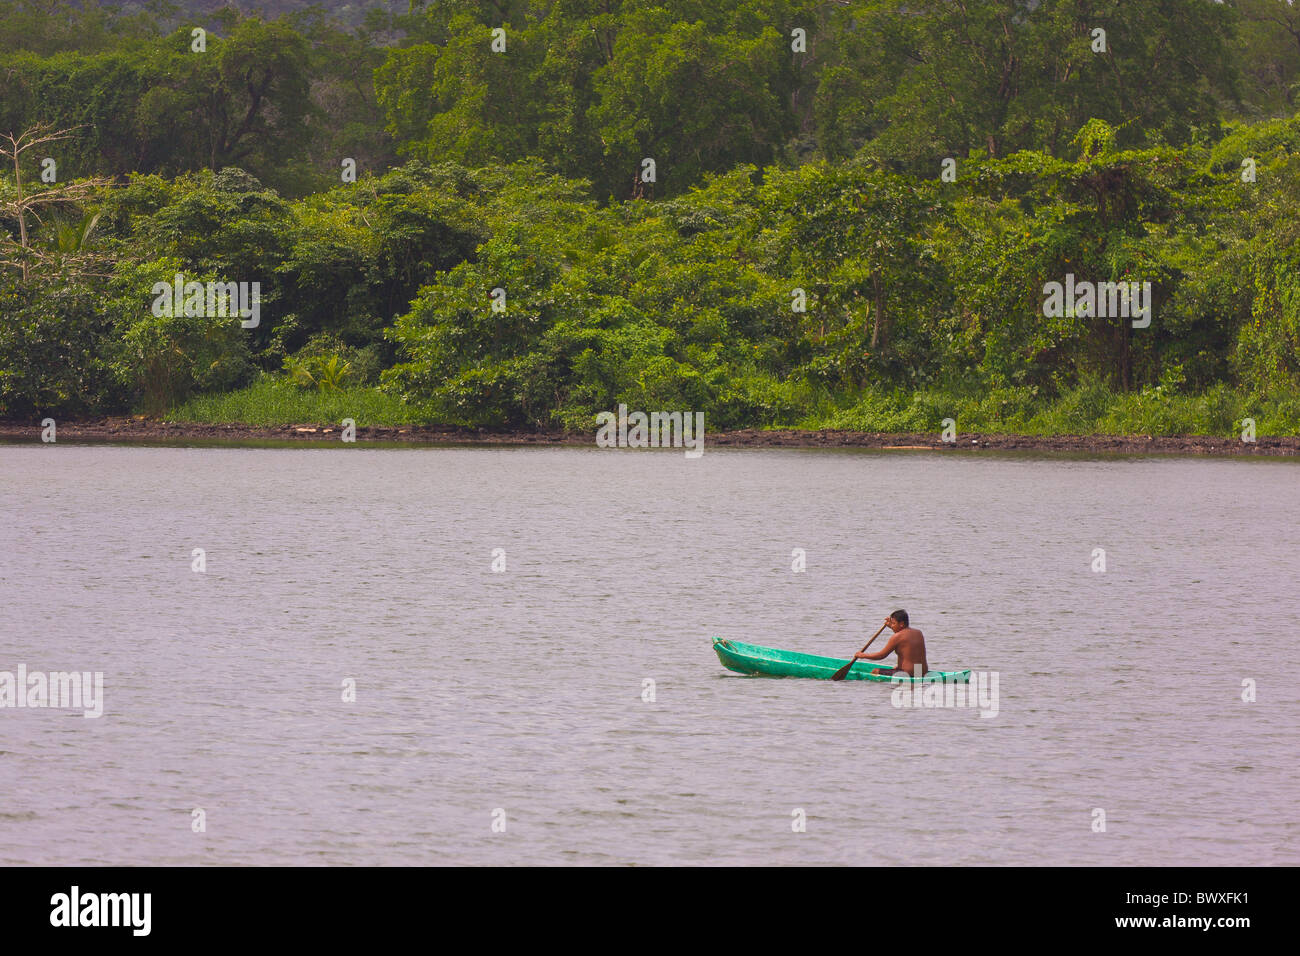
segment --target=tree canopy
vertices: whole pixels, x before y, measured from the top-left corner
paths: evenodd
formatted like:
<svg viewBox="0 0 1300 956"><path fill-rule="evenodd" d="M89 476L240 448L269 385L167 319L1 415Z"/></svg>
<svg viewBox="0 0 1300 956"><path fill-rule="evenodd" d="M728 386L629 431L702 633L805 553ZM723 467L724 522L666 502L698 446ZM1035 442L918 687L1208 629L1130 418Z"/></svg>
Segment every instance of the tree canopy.
<svg viewBox="0 0 1300 956"><path fill-rule="evenodd" d="M1157 404L1176 396L1231 395L1205 420L1224 430L1251 401L1274 401L1280 427L1300 427L1300 123L1295 102L1300 16L1286 0L965 0L655 0L433 0L335 18L315 7L268 16L157 7L127 14L91 3L71 10L40 0L0 0L0 146L40 129L66 133L57 143L4 159L0 171L0 416L172 409L193 395L239 388L260 377L327 388L342 382L386 392L421 420L518 428L582 428L614 404L704 409L715 426L834 424L934 427L943 416L927 395L1025 421L1047 402L1086 405L1099 390ZM258 282L264 319L253 329L210 315L157 315L150 290L178 274L198 282ZM1153 322L1080 308L1044 309L1045 288L1065 280L1150 288Z"/></svg>

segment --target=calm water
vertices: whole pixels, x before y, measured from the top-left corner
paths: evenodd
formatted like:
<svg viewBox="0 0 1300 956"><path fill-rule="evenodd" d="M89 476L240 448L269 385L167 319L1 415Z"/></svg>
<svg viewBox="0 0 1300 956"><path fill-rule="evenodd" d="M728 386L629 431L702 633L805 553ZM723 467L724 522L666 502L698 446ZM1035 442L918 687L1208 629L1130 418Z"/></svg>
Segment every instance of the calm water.
<svg viewBox="0 0 1300 956"><path fill-rule="evenodd" d="M674 863L1253 864L1300 862L1298 750L1300 463L1259 461L1045 459L886 452L711 450L696 461L674 452L567 449L166 448L0 444L0 671L103 671L104 716L52 709L0 709L0 864L670 864ZM887 685L745 678L720 668L709 635L840 656L857 649L899 605L927 635L931 665L999 672L999 714L985 719L972 709L897 709ZM791 572L794 548L806 549L807 572ZM1106 573L1092 572L1094 548L1106 549ZM206 573L191 570L193 548L205 549ZM1242 702L1243 679L1256 681L1256 702ZM1106 833L1093 832L1094 807L1106 811ZM205 811L206 832L192 832L194 809ZM356 702L342 701L344 680L355 680ZM496 548L505 549L505 572L491 571ZM492 832L496 809L505 810L506 832ZM806 832L793 832L794 810L806 813Z"/></svg>

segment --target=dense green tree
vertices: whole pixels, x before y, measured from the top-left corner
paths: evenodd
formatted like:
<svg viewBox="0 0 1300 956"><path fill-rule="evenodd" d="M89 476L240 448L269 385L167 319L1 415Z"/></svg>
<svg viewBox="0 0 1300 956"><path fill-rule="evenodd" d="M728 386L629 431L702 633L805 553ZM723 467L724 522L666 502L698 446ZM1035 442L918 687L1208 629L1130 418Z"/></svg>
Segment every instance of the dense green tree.
<svg viewBox="0 0 1300 956"><path fill-rule="evenodd" d="M1123 3L1112 0L987 0L962 4L936 0L867 0L853 5L844 56L825 76L818 109L825 122L824 138L833 155L843 155L860 143L875 155L930 175L942 157L965 156L975 149L995 158L1026 148L1063 156L1076 130L1091 118L1103 119L1119 130L1120 144L1190 141L1196 127L1214 122L1221 98L1235 95L1235 66L1228 52L1235 14L1228 6L1178 0Z"/></svg>

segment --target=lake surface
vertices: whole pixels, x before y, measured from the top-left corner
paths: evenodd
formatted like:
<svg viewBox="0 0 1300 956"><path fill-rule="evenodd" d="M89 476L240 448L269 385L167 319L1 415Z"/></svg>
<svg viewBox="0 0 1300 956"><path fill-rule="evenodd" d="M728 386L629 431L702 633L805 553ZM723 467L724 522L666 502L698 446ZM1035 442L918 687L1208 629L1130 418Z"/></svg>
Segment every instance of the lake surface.
<svg viewBox="0 0 1300 956"><path fill-rule="evenodd" d="M561 448L176 448L0 444L0 671L103 671L103 717L50 708L0 709L0 864L1300 864L1300 692L1300 463L1262 460L1082 459L868 451L712 450L692 461L679 452ZM858 649L896 606L926 633L931 667L998 672L999 710L894 707L888 684L745 678L720 667L709 636L843 657ZM806 551L806 572L792 572L793 549ZM1095 548L1105 548L1106 572L1093 571ZM204 549L205 572L192 571L194 549Z"/></svg>

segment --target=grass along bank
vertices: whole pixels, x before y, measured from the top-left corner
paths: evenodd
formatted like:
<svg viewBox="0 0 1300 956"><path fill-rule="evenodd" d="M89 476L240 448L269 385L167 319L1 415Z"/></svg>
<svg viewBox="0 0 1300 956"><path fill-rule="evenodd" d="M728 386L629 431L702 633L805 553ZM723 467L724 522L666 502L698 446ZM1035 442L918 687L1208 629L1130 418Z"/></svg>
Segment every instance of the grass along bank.
<svg viewBox="0 0 1300 956"><path fill-rule="evenodd" d="M944 419L953 418L960 432L1037 436L1085 435L1131 436L1135 435L1240 437L1243 419L1253 419L1258 437L1300 435L1300 390L1255 396L1220 385L1198 394L1184 394L1166 386L1153 386L1138 392L1119 392L1093 381L1048 400L1030 388L993 389L970 395L938 390L865 391L838 407L827 402L815 411L791 415L787 421L753 423L751 427L903 433L939 432ZM172 423L241 424L264 427L297 424L325 425L351 418L361 427L439 424L436 419L376 387L356 386L325 390L300 388L286 378L268 375L240 390L194 397L164 417Z"/></svg>
<svg viewBox="0 0 1300 956"><path fill-rule="evenodd" d="M879 432L923 432L940 429L943 419L954 418L960 432L1037 436L1086 435L1099 436L1201 436L1240 437L1245 419L1253 419L1257 436L1291 436L1300 434L1300 389L1254 396L1220 384L1198 394L1184 394L1166 386L1155 386L1136 392L1118 392L1103 383L1086 383L1047 401L1032 388L1002 388L969 395L930 390L863 393L853 405L800 419L797 427Z"/></svg>
<svg viewBox="0 0 1300 956"><path fill-rule="evenodd" d="M339 424L344 418L352 418L359 427L422 424L426 421L399 399L374 387L355 386L326 390L301 388L284 378L264 376L250 386L232 392L198 395L165 415L166 421L214 424L244 424L264 427L295 424Z"/></svg>

